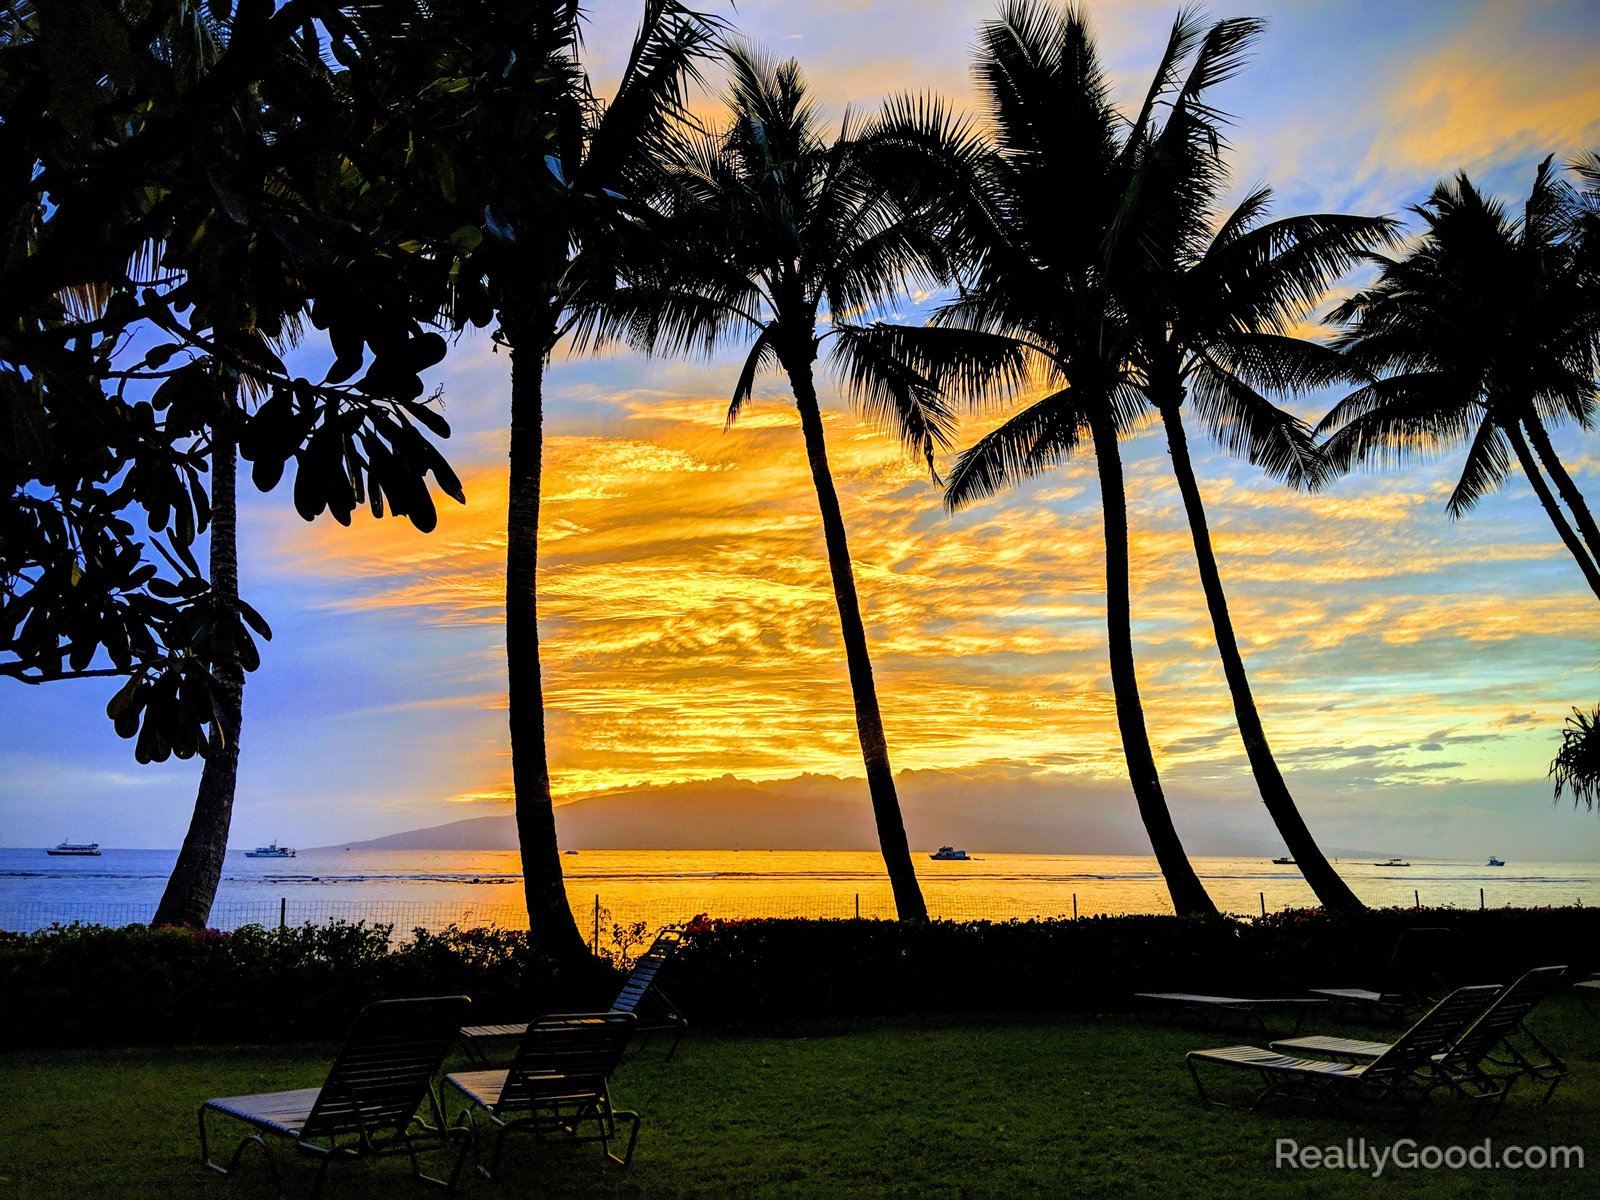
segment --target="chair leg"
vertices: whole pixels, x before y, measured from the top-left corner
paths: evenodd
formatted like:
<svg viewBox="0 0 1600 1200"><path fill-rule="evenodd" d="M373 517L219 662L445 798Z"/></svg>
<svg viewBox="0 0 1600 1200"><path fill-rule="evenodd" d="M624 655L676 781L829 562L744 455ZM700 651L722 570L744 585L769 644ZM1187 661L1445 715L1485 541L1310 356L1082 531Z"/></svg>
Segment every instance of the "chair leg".
<svg viewBox="0 0 1600 1200"><path fill-rule="evenodd" d="M602 1142L608 1157L626 1168L631 1162L639 1132L640 1118L638 1113L627 1110L610 1112L612 1120L626 1122L630 1127L626 1149L621 1157L609 1151L609 1141Z"/></svg>
<svg viewBox="0 0 1600 1200"><path fill-rule="evenodd" d="M312 1189L312 1200L319 1200L325 1180L328 1167L333 1157L331 1153L325 1156L320 1157Z"/></svg>
<svg viewBox="0 0 1600 1200"><path fill-rule="evenodd" d="M485 1169L480 1162L479 1169L484 1176L492 1179L498 1174L506 1136L510 1128L509 1124L503 1126L497 1131L490 1168Z"/></svg>
<svg viewBox="0 0 1600 1200"><path fill-rule="evenodd" d="M675 1024L673 1041L664 1061L671 1062L687 1030L687 1024L685 1020L679 1019Z"/></svg>
<svg viewBox="0 0 1600 1200"><path fill-rule="evenodd" d="M205 1118L208 1105L202 1104L197 1110L198 1128L201 1158L203 1165L215 1170L223 1170L218 1165L213 1163L210 1158L208 1142L208 1133Z"/></svg>

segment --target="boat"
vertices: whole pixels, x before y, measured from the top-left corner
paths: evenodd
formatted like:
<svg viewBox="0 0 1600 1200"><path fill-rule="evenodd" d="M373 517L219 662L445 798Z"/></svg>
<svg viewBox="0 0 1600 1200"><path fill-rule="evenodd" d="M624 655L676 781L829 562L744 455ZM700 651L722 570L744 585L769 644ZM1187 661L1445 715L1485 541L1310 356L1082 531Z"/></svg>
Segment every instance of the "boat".
<svg viewBox="0 0 1600 1200"><path fill-rule="evenodd" d="M568 849L563 852L566 855L575 855L579 854L579 851L575 849Z"/></svg>
<svg viewBox="0 0 1600 1200"><path fill-rule="evenodd" d="M965 850L946 845L940 847L937 852L930 854L930 859L941 861L969 861L969 856Z"/></svg>
<svg viewBox="0 0 1600 1200"><path fill-rule="evenodd" d="M1379 863L1372 864L1379 867L1411 867L1410 863L1401 859L1396 858Z"/></svg>
<svg viewBox="0 0 1600 1200"><path fill-rule="evenodd" d="M246 857L257 858L272 858L279 859L296 857L296 849L287 847L280 847L275 841L267 846L259 846L252 850L246 852Z"/></svg>
<svg viewBox="0 0 1600 1200"><path fill-rule="evenodd" d="M47 849L46 853L51 856L101 856L101 850L98 843L72 843L64 841L53 848Z"/></svg>
<svg viewBox="0 0 1600 1200"><path fill-rule="evenodd" d="M1504 861L1493 855L1490 855L1486 865L1490 867L1500 867L1505 865Z"/></svg>
<svg viewBox="0 0 1600 1200"><path fill-rule="evenodd" d="M1271 862L1275 865L1295 865L1293 857L1283 856L1274 858Z"/></svg>

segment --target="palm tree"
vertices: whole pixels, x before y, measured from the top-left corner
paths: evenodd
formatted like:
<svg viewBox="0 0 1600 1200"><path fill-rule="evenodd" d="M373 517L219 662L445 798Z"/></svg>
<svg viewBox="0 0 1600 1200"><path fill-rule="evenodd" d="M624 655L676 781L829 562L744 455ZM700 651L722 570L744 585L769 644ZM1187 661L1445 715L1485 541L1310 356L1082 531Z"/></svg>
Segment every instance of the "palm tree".
<svg viewBox="0 0 1600 1200"><path fill-rule="evenodd" d="M556 836L544 721L536 599L544 370L555 348L572 328L578 298L615 278L612 257L620 232L646 217L642 204L652 154L671 127L684 117L685 86L711 48L718 24L674 0L644 0L641 22L610 103L594 96L581 56L581 13L574 0L465 0L430 6L368 5L360 13L384 66L385 94L370 98L381 125L372 146L402 160L418 211L417 225L439 249L438 263L448 268L449 316L456 325L497 323L494 339L511 353L506 590L506 642L514 804L530 927L548 956L573 963L587 955L565 892Z"/></svg>
<svg viewBox="0 0 1600 1200"><path fill-rule="evenodd" d="M1592 810L1600 798L1600 704L1590 713L1574 708L1563 729L1563 742L1549 769L1549 777L1554 780L1554 796L1559 801L1564 789L1571 790L1575 806L1581 803Z"/></svg>
<svg viewBox="0 0 1600 1200"><path fill-rule="evenodd" d="M975 400L1011 397L1034 385L1044 393L960 455L950 477L945 500L953 510L1045 470L1072 456L1086 433L1095 453L1104 515L1110 668L1121 740L1138 808L1178 913L1205 914L1217 911L1183 850L1162 790L1144 717L1132 650L1126 499L1117 437L1141 418L1143 377L1137 358L1140 330L1127 305L1131 292L1157 276L1174 217L1157 113L1163 105L1215 137L1215 116L1203 101L1208 89L1236 71L1259 22L1237 19L1207 26L1191 13L1180 14L1138 115L1129 122L1114 107L1083 12L1024 0L1012 0L980 32L975 72L986 98L986 127L952 116L936 101L903 99L890 105L880 136L912 184L912 198L938 211L953 259L961 266L957 298L939 307L926 330L879 328L877 349L896 356L922 379Z"/></svg>
<svg viewBox="0 0 1600 1200"><path fill-rule="evenodd" d="M1150 151L1146 185L1171 205L1170 215L1156 226L1166 237L1153 277L1128 279L1125 304L1140 330L1133 354L1144 395L1159 415L1190 527L1200 578L1242 740L1262 800L1299 869L1325 908L1350 910L1364 907L1324 856L1301 816L1272 752L1252 694L1218 569L1182 419L1183 402L1192 395L1202 421L1221 445L1296 487L1317 486L1326 470L1307 427L1261 394L1320 386L1349 378L1348 366L1335 352L1289 335L1294 323L1362 253L1395 236L1393 220L1333 214L1308 215L1264 223L1271 192L1259 187L1217 226L1214 203L1224 176L1214 126L1182 106L1172 112Z"/></svg>
<svg viewBox="0 0 1600 1200"><path fill-rule="evenodd" d="M1427 226L1409 254L1399 259L1371 256L1382 267L1377 283L1337 307L1328 319L1349 324L1337 344L1372 381L1339 402L1318 428L1335 431L1324 447L1332 464L1342 470L1376 457L1385 462L1470 441L1466 462L1446 507L1452 519L1462 515L1506 478L1513 454L1592 590L1600 598L1600 529L1549 441L1546 424L1571 417L1586 426L1595 414L1595 367L1600 320L1569 234L1572 210L1570 190L1552 178L1549 158L1540 165L1521 217L1511 218L1500 203L1481 194L1463 173L1413 210ZM1547 471L1568 510L1564 511L1543 475Z"/></svg>
<svg viewBox="0 0 1600 1200"><path fill-rule="evenodd" d="M849 385L868 410L932 465L934 450L946 444L951 418L934 390L860 344L861 329L845 317L881 309L885 302L937 249L918 243L924 228L888 201L872 171L868 145L856 139L848 115L837 141L827 142L795 61L773 62L745 46L727 50L733 120L725 130L681 136L667 152L661 196L668 218L656 259L636 266L629 284L594 311L587 331L592 338L619 337L651 352L710 353L745 333L754 334L727 413L730 425L751 397L756 376L764 366L784 370L792 390L821 515L828 563L838 609L862 755L881 848L900 919L926 919L926 908L914 871L895 785L842 513L827 454L814 370L822 343L830 338Z"/></svg>

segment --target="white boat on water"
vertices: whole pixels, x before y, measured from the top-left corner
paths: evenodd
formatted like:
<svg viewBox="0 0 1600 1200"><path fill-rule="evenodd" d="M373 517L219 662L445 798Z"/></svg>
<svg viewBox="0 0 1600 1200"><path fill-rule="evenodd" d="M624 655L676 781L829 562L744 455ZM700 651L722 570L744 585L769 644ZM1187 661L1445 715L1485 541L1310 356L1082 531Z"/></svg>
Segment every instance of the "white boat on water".
<svg viewBox="0 0 1600 1200"><path fill-rule="evenodd" d="M940 847L938 851L929 855L931 860L952 861L969 861L969 856L965 850L946 845Z"/></svg>
<svg viewBox="0 0 1600 1200"><path fill-rule="evenodd" d="M246 852L246 857L257 858L291 858L296 857L296 849L287 847L280 847L275 841L267 846L259 846L252 850Z"/></svg>
<svg viewBox="0 0 1600 1200"><path fill-rule="evenodd" d="M55 847L47 849L46 853L51 856L101 856L101 850L98 843L72 843L64 841Z"/></svg>

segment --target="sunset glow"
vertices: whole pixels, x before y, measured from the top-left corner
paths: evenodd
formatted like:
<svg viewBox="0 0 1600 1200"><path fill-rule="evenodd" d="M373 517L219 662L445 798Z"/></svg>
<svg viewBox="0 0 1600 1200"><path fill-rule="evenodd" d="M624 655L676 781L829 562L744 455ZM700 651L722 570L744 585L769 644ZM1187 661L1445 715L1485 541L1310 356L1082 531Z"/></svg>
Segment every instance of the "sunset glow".
<svg viewBox="0 0 1600 1200"><path fill-rule="evenodd" d="M1458 523L1443 512L1460 454L1388 472L1359 472L1314 495L1295 494L1215 450L1194 422L1188 427L1224 581L1268 734L1311 826L1328 845L1413 844L1470 826L1470 845L1562 858L1600 854L1596 820L1551 806L1543 780L1564 715L1600 691L1593 603L1520 474ZM554 362L547 375L540 604L547 732L557 804L616 788L717 778L860 777L862 767L815 500L792 404L779 376L767 376L732 429L724 417L740 358L685 364L615 352ZM423 536L401 520L301 523L286 492L241 497L242 588L276 632L246 690L235 843L254 844L292 828L302 843L339 841L510 809L503 632L508 361L482 337L465 337L435 373L456 435L443 447L465 483L466 507L441 500L439 529ZM1091 452L1031 484L952 516L926 469L829 389L822 401L895 769L1016 780L1064 797L1126 786L1107 673L1101 512ZM1456 168L1508 199L1521 194L1538 160L1600 146L1600 34L1584 4L1378 5L1254 5L1270 19L1253 64L1220 92L1234 119L1238 186L1271 183L1278 213L1341 210L1398 214ZM1195 572L1191 543L1159 428L1125 441L1131 519L1134 636L1147 719L1184 833L1272 840L1243 756ZM176 846L193 797L194 763L141 769L101 716L108 688L6 689L0 815L14 845L90 828L111 845ZM967 93L965 49L988 4L745 4L734 17L753 39L799 59L832 114L906 88ZM1118 88L1143 88L1173 6L1101 3L1091 7ZM1590 437L1568 427L1557 446L1592 503L1600 497L1600 469ZM603 69L636 5L595 4L593 46ZM999 419L987 411L965 415L953 446L962 449ZM1287 402L1314 423L1338 396L1320 393ZM901 319L920 321L935 298L905 298ZM1131 800L1104 819L1133 826ZM906 39L908 22L944 35Z"/></svg>

